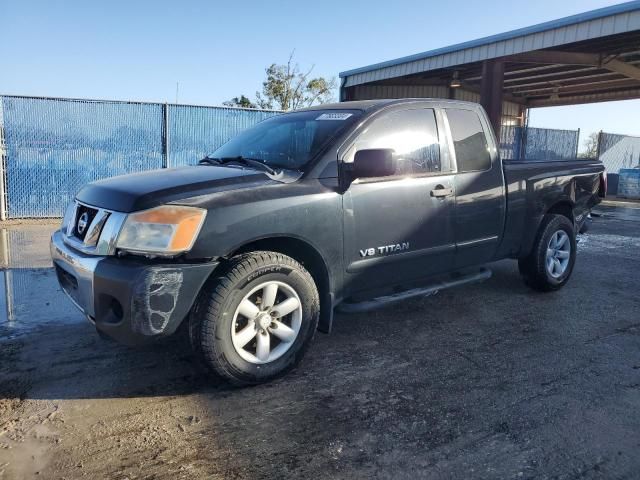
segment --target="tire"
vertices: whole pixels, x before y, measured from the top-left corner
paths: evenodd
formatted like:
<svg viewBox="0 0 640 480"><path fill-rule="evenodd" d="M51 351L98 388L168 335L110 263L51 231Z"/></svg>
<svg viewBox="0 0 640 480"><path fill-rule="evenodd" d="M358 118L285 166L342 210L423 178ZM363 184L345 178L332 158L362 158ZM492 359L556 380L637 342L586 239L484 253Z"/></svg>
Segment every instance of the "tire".
<svg viewBox="0 0 640 480"><path fill-rule="evenodd" d="M576 256L576 236L572 222L567 218L561 215L548 214L544 216L537 233L532 250L528 256L518 260L519 270L527 285L535 290L545 292L554 291L563 287L568 281L574 268ZM562 240L566 234L566 241L557 249L558 243L553 244L552 240ZM548 256L548 250L555 252ZM568 249L568 259L565 255Z"/></svg>
<svg viewBox="0 0 640 480"><path fill-rule="evenodd" d="M317 328L320 310L319 295L313 279L307 270L294 259L279 253L263 251L258 251L236 256L218 277L209 282L203 289L189 319L189 334L194 351L210 369L234 385L249 385L267 382L288 372L300 362L309 346ZM278 306L287 311L295 306L291 312L281 316ZM267 290L278 292L270 295Z"/></svg>

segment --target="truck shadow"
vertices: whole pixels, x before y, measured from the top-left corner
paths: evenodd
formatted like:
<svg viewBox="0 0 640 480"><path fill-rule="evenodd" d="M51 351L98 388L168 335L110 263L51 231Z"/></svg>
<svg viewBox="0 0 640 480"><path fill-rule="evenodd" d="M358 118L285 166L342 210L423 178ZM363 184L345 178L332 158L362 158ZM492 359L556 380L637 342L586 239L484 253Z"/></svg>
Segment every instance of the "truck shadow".
<svg viewBox="0 0 640 480"><path fill-rule="evenodd" d="M187 394L204 389L228 389L227 385L211 375L196 361L184 336L176 336L154 345L136 349L125 347L99 337L91 325L82 321L63 325L45 325L2 341L0 355L0 376L4 378L0 385L0 398L60 399L123 398Z"/></svg>
<svg viewBox="0 0 640 480"><path fill-rule="evenodd" d="M13 271L13 278L24 291L14 288L13 295L22 298L22 302L14 303L12 310L16 318L0 327L0 374L3 378L0 389L0 398L63 399L122 398L209 393L238 391L209 372L192 354L187 335L183 328L178 334L150 346L133 349L99 337L92 326L74 309L57 287L53 273L50 269ZM334 334L328 336L318 333L308 361L299 371L287 377L305 378L320 375L325 368L352 369L354 360L348 354L342 356L335 343L358 341L377 345L380 338L394 332L404 332L410 336L412 327L403 320L417 315L424 318L418 329L424 333L441 329L455 316L469 313L474 306L456 301L458 291L444 291L433 297L415 299L368 313L336 316ZM491 297L499 297L503 293L529 295L525 287L513 287L518 275L511 264L498 264L498 273L486 283L466 286L466 293L479 298L491 290ZM394 362L397 353L387 348L378 348L375 354L378 363ZM332 358L332 366L320 366L326 362L327 355ZM385 375L381 370L375 374Z"/></svg>

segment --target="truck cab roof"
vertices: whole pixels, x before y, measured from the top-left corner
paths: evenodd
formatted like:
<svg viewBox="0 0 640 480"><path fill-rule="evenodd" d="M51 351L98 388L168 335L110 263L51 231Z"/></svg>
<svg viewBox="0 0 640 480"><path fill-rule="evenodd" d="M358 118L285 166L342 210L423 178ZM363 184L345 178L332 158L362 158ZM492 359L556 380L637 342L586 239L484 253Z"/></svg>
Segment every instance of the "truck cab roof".
<svg viewBox="0 0 640 480"><path fill-rule="evenodd" d="M388 106L415 103L417 102L429 104L433 106L462 106L471 107L475 109L479 108L479 104L472 102L433 98L402 98L400 99L384 99L366 100L348 101L336 103L325 104L308 107L296 110L299 111L336 110L346 109L366 111L383 108Z"/></svg>

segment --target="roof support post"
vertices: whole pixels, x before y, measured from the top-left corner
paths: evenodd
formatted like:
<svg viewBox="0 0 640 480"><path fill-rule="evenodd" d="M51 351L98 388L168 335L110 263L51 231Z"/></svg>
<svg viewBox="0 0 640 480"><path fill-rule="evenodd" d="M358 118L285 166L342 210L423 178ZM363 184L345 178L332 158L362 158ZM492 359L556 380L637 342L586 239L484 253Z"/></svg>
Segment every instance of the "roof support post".
<svg viewBox="0 0 640 480"><path fill-rule="evenodd" d="M504 80L504 62L501 60L494 59L482 61L482 75L480 93L480 102L486 111L493 128L498 141L500 141L500 133L502 118L503 88Z"/></svg>
<svg viewBox="0 0 640 480"><path fill-rule="evenodd" d="M346 78L341 78L340 82L339 93L339 102L343 102L348 100L348 96L346 84Z"/></svg>

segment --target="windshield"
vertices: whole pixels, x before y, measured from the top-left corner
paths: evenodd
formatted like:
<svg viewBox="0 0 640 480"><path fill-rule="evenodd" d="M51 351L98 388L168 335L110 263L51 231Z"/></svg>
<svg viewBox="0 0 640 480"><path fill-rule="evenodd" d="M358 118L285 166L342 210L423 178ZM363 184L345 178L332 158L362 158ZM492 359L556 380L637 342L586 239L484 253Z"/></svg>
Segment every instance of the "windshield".
<svg viewBox="0 0 640 480"><path fill-rule="evenodd" d="M342 132L360 117L362 111L356 110L337 109L296 112L274 116L242 132L212 153L210 157L220 159L239 157L257 160L273 167L292 169L301 169L319 153L328 143L332 139Z"/></svg>

